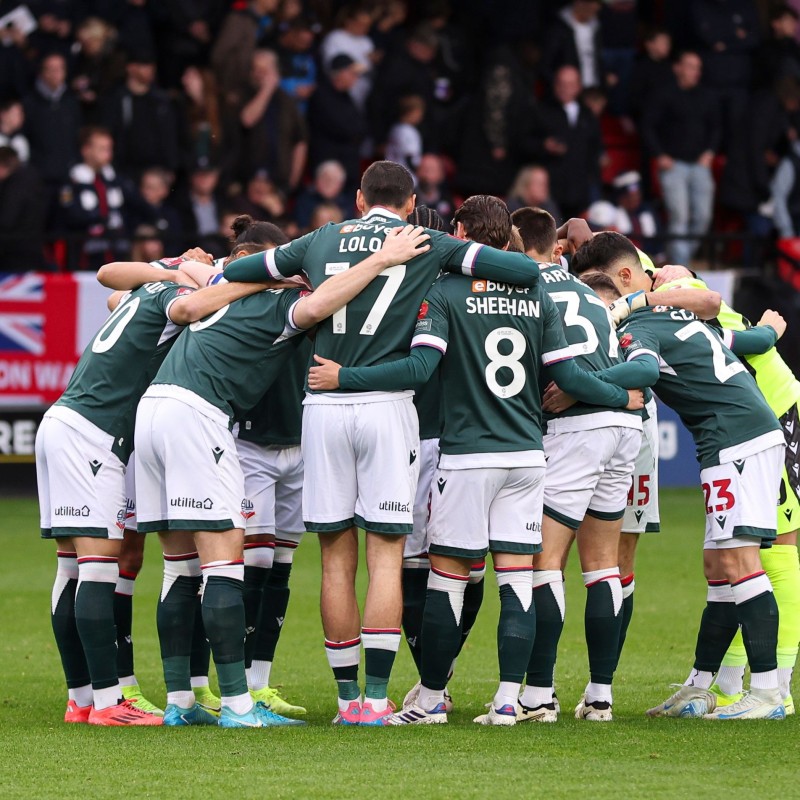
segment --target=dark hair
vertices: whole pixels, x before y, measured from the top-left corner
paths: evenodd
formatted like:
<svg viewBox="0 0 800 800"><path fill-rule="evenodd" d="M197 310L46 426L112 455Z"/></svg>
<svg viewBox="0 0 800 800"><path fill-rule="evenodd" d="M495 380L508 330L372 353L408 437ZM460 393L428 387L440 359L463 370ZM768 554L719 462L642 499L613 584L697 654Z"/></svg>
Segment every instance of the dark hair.
<svg viewBox="0 0 800 800"><path fill-rule="evenodd" d="M18 153L14 148L7 146L2 146L0 149L0 166L13 170L19 165L20 161Z"/></svg>
<svg viewBox="0 0 800 800"><path fill-rule="evenodd" d="M469 238L477 242L499 248L504 248L508 243L511 236L512 221L510 213L505 203L498 198L490 195L472 195L464 203L455 213L452 222L454 229L459 221L464 227Z"/></svg>
<svg viewBox="0 0 800 800"><path fill-rule="evenodd" d="M518 229L526 252L532 251L541 255L552 251L557 243L557 228L553 216L542 208L525 207L519 209L512 213L511 220Z"/></svg>
<svg viewBox="0 0 800 800"><path fill-rule="evenodd" d="M629 239L622 234L614 231L604 231L595 234L590 240L580 247L573 257L570 266L570 272L579 275L590 270L606 272L621 260L632 259L635 263L640 265L639 255L636 248Z"/></svg>
<svg viewBox="0 0 800 800"><path fill-rule="evenodd" d="M658 25L648 25L645 29L643 35L643 42L649 42L661 35L672 36L666 27Z"/></svg>
<svg viewBox="0 0 800 800"><path fill-rule="evenodd" d="M672 64L674 65L680 63L685 56L690 55L696 57L702 61L702 57L698 51L690 48L686 48L675 52L672 57Z"/></svg>
<svg viewBox="0 0 800 800"><path fill-rule="evenodd" d="M512 225L511 233L510 235L508 244L506 249L510 252L525 253L524 244L518 228L517 226Z"/></svg>
<svg viewBox="0 0 800 800"><path fill-rule="evenodd" d="M79 146L82 148L88 144L94 136L102 136L113 139L111 131L107 128L99 126L85 126L79 130Z"/></svg>
<svg viewBox="0 0 800 800"><path fill-rule="evenodd" d="M452 227L441 216L437 211L424 205L415 207L413 212L407 216L407 222L410 224L448 233L452 233Z"/></svg>
<svg viewBox="0 0 800 800"><path fill-rule="evenodd" d="M779 4L771 9L769 16L769 21L772 22L777 20L785 16L790 16L796 20L800 18L797 11L792 7L786 4Z"/></svg>
<svg viewBox="0 0 800 800"><path fill-rule="evenodd" d="M268 246L279 246L290 241L289 237L277 226L272 223L254 220L251 216L244 214L236 217L231 224L231 228L235 237L233 245L232 254L236 254L244 250L251 250L255 252Z"/></svg>
<svg viewBox="0 0 800 800"><path fill-rule="evenodd" d="M600 272L592 271L581 276L581 280L595 292L600 295L607 295L615 299L621 298L621 293L611 278L607 275Z"/></svg>
<svg viewBox="0 0 800 800"><path fill-rule="evenodd" d="M362 176L361 183L361 191L368 206L380 205L392 208L402 208L414 193L414 180L412 174L405 166L392 162L383 160L376 162L369 166Z"/></svg>

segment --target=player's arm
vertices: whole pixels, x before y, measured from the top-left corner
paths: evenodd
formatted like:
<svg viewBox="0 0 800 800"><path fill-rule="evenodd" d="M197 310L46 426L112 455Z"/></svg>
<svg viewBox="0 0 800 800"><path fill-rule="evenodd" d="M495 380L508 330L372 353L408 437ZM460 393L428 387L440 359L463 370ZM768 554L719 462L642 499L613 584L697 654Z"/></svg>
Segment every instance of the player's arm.
<svg viewBox="0 0 800 800"><path fill-rule="evenodd" d="M724 343L737 355L753 355L765 353L773 347L785 332L787 325L783 317L773 310L766 310L756 326L743 331L736 331L724 328L721 332Z"/></svg>
<svg viewBox="0 0 800 800"><path fill-rule="evenodd" d="M193 260L189 260L181 264L180 271L187 275L200 287L208 286L213 279L218 275L222 273L222 269L200 261Z"/></svg>
<svg viewBox="0 0 800 800"><path fill-rule="evenodd" d="M309 369L308 384L310 389L317 391L331 391L339 388L352 391L400 391L406 389L417 389L426 384L436 369L443 355L442 351L433 346L415 346L407 357L399 360L369 367L352 368L342 367L335 362L315 355L314 358L318 365Z"/></svg>
<svg viewBox="0 0 800 800"><path fill-rule="evenodd" d="M249 283L236 283L228 282L205 288L187 294L180 294L170 301L166 309L167 315L171 321L178 325L186 325L204 318L235 301L264 290L265 286L261 284Z"/></svg>
<svg viewBox="0 0 800 800"><path fill-rule="evenodd" d="M500 250L474 242L460 240L440 232L432 232L432 244L442 257L442 266L445 271L531 288L537 284L539 277L539 268L537 263L524 254Z"/></svg>
<svg viewBox="0 0 800 800"><path fill-rule="evenodd" d="M574 254L582 245L591 240L594 235L587 221L582 218L570 218L557 229L557 237L558 241L562 246L565 253Z"/></svg>
<svg viewBox="0 0 800 800"><path fill-rule="evenodd" d="M280 247L241 257L231 262L225 267L224 274L227 280L245 282L259 282L267 280L277 280L299 274L303 269L304 258L317 232L313 231Z"/></svg>
<svg viewBox="0 0 800 800"><path fill-rule="evenodd" d="M169 270L166 274L164 269L145 262L111 262L102 266L97 273L98 282L110 289L127 291L138 288L146 283L163 281L168 276L168 280L196 289L200 284L182 269L178 270Z"/></svg>
<svg viewBox="0 0 800 800"><path fill-rule="evenodd" d="M358 264L326 280L312 293L300 299L293 307L290 313L290 322L293 327L303 330L310 328L344 306L357 295L375 278L388 267L406 263L419 255L428 251L430 246L427 242L430 237L423 227L408 226L388 229L382 248Z"/></svg>
<svg viewBox="0 0 800 800"><path fill-rule="evenodd" d="M653 355L637 355L630 360L598 372L593 373L600 381L613 383L617 386L630 389L648 387L653 386L658 380L660 374L658 361Z"/></svg>
<svg viewBox="0 0 800 800"><path fill-rule="evenodd" d="M121 301L124 296L128 293L127 291L117 290L112 293L107 299L107 307L109 312L113 312L117 307Z"/></svg>
<svg viewBox="0 0 800 800"><path fill-rule="evenodd" d="M661 289L654 292L637 291L622 297L612 303L609 307L609 311L615 324L619 324L634 311L649 305L661 305L682 308L692 312L700 319L709 320L716 318L720 312L722 300L720 293L708 289L675 287Z"/></svg>

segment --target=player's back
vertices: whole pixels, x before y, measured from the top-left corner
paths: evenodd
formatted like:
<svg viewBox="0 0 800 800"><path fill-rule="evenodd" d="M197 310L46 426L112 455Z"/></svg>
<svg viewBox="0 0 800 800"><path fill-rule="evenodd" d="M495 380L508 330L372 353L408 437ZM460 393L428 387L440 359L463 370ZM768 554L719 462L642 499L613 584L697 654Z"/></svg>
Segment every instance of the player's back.
<svg viewBox="0 0 800 800"><path fill-rule="evenodd" d="M84 351L64 393L56 404L68 407L81 414L98 427L114 436L116 446L128 454L132 443L133 421L136 405L182 328L168 319L168 309L173 300L194 290L168 281L144 284L124 297Z"/></svg>
<svg viewBox="0 0 800 800"><path fill-rule="evenodd" d="M554 304L540 287L530 289L454 275L445 275L440 278L429 294L430 304L446 314L448 322L446 353L441 365L442 405L445 414L441 445L442 454L506 453L541 449L541 411L539 391L539 375L546 348L545 331L548 324L561 326ZM425 318L417 323L415 342L425 337Z"/></svg>
<svg viewBox="0 0 800 800"><path fill-rule="evenodd" d="M721 452L780 430L775 414L770 409L744 365L724 343L716 329L703 322L687 310L657 305L636 311L618 329L620 345L627 359L635 358L638 352L659 358L660 375L654 389L661 399L677 412L694 436L701 462L705 465L717 463Z"/></svg>

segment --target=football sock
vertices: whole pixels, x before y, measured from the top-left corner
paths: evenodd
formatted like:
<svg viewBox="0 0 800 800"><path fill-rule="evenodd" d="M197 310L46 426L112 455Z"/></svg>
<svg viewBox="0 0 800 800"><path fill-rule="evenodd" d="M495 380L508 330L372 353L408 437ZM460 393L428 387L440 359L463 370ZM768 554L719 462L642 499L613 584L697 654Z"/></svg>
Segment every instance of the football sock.
<svg viewBox="0 0 800 800"><path fill-rule="evenodd" d="M114 615L117 639L117 667L121 685L132 685L136 683L134 675L134 657L132 639L132 615L134 584L137 573L120 572L117 580L114 597Z"/></svg>
<svg viewBox="0 0 800 800"><path fill-rule="evenodd" d="M536 613L536 634L527 670L526 685L549 689L552 696L554 671L559 640L563 629L565 609L565 600L563 576L560 570L533 570L533 591Z"/></svg>
<svg viewBox="0 0 800 800"><path fill-rule="evenodd" d="M350 701L360 699L360 690L358 682L358 669L360 660L361 640L359 636L355 639L339 642L325 639L325 649L327 658L337 684L337 688L340 710L346 710Z"/></svg>
<svg viewBox="0 0 800 800"><path fill-rule="evenodd" d="M296 546L289 547L280 542L275 549L275 559L262 596L259 626L256 634L253 655L253 689L259 689L269 685L269 673L286 615L290 598L289 582L292 568L292 560Z"/></svg>
<svg viewBox="0 0 800 800"><path fill-rule="evenodd" d="M57 556L57 569L51 596L51 617L53 632L59 652L70 698L82 706L91 704L92 700L90 675L75 618L75 600L79 573L76 553L58 551Z"/></svg>
<svg viewBox="0 0 800 800"><path fill-rule="evenodd" d="M627 635L627 632L632 618L634 607L634 597L635 585L634 574L632 573L621 578L622 596L622 601L621 624L617 656L617 665L621 655Z"/></svg>
<svg viewBox="0 0 800 800"><path fill-rule="evenodd" d="M621 612L623 603L622 590L618 567L581 573L587 590L584 621L591 683L611 685L618 658L622 618Z"/></svg>
<svg viewBox="0 0 800 800"><path fill-rule="evenodd" d="M222 702L238 713L245 713L252 705L238 699L248 694L244 662L244 642L245 628L243 594L244 565L242 560L230 561L217 561L202 565L203 579L203 599L202 604L203 622L216 667Z"/></svg>
<svg viewBox="0 0 800 800"><path fill-rule="evenodd" d="M732 695L736 695L742 693L743 689L743 681L745 670L745 666L730 666L725 664L723 659L723 664L720 668L716 676L715 681L716 686L723 694ZM726 654L725 659L729 658L731 654L731 647ZM740 630L737 634L737 638L740 638ZM742 642L742 651L744 651L744 647Z"/></svg>
<svg viewBox="0 0 800 800"><path fill-rule="evenodd" d="M468 582L468 576L455 575L431 568L429 575L422 629L422 636L426 644L422 653L421 681L423 686L438 691L443 691L446 687L451 665L461 643L463 606L465 593Z"/></svg>
<svg viewBox="0 0 800 800"><path fill-rule="evenodd" d="M767 689L777 687L777 666L778 608L770 582L765 572L760 571L735 582L731 587L751 671L751 688Z"/></svg>
<svg viewBox="0 0 800 800"><path fill-rule="evenodd" d="M272 566L274 554L274 544L263 542L244 543L244 567L243 598L245 613L245 627L246 631L245 648L245 664L249 668L253 659L256 639L258 634L263 594Z"/></svg>
<svg viewBox="0 0 800 800"><path fill-rule="evenodd" d="M366 679L365 694L365 699L370 700L375 711L382 711L386 708L388 683L401 638L401 630L397 628L380 629L376 628L362 628L361 635L365 658L365 675Z"/></svg>
<svg viewBox="0 0 800 800"><path fill-rule="evenodd" d="M77 558L79 575L75 603L75 620L91 678L95 709L100 710L116 704L121 696L117 673L117 657L116 632L114 622L114 591L118 575L118 563L115 557L90 555Z"/></svg>
<svg viewBox="0 0 800 800"><path fill-rule="evenodd" d="M403 602L402 623L403 632L418 673L421 671L421 639L422 625L430 566L427 558L416 558L412 559L404 559L402 575Z"/></svg>
<svg viewBox="0 0 800 800"><path fill-rule="evenodd" d="M702 615L696 644L694 668L685 685L694 685L707 690L713 684L713 676L719 669L722 659L738 628L738 619L732 591L728 582L724 580L708 580L707 603Z"/></svg>
<svg viewBox="0 0 800 800"><path fill-rule="evenodd" d="M529 663L536 631L536 616L533 598L532 567L495 567L496 578L500 597L500 611L497 632L497 640L500 686L494 700L495 708L510 703L515 704L519 694L519 690Z"/></svg>
<svg viewBox="0 0 800 800"><path fill-rule="evenodd" d="M197 685L208 685L211 652L203 621L202 610L202 596L199 591L194 600L194 622L190 663L190 671L192 678L204 679L205 683Z"/></svg>
<svg viewBox="0 0 800 800"><path fill-rule="evenodd" d="M526 685L523 689L519 700L521 704L529 708L534 708L543 705L553 703L553 691L552 687L541 687Z"/></svg>
<svg viewBox="0 0 800 800"><path fill-rule="evenodd" d="M196 552L182 554L164 555L163 580L157 608L157 625L168 703L189 709L194 703L190 679L190 661L194 628L196 599L201 583L199 558Z"/></svg>
<svg viewBox="0 0 800 800"><path fill-rule="evenodd" d="M796 545L773 545L772 547L761 551L761 561L773 588L774 597L778 606L779 614L777 649L777 659L779 687L783 697L789 696L791 679L798 653L798 643L800 639L800 562Z"/></svg>
<svg viewBox="0 0 800 800"><path fill-rule="evenodd" d="M462 627L461 638L457 652L460 653L476 620L483 602L486 566L485 562L479 562L471 566L469 578L464 595L464 599L462 615Z"/></svg>

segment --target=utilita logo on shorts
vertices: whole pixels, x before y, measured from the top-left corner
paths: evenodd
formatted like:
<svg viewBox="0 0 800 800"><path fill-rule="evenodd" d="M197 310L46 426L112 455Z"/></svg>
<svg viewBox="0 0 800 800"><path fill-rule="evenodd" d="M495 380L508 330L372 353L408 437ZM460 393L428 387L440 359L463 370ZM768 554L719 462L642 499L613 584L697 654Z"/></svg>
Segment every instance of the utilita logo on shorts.
<svg viewBox="0 0 800 800"><path fill-rule="evenodd" d="M404 512L409 512L411 509L410 503L402 503L395 501L384 501L379 504L379 510L385 511Z"/></svg>
<svg viewBox="0 0 800 800"><path fill-rule="evenodd" d="M541 524L538 522L526 523L526 530L531 531L537 533L541 533Z"/></svg>
<svg viewBox="0 0 800 800"><path fill-rule="evenodd" d="M55 509L53 513L56 516L87 517L91 514L89 506L85 505L81 507L61 506Z"/></svg>
<svg viewBox="0 0 800 800"><path fill-rule="evenodd" d="M204 509L209 510L213 508L213 502L209 497L201 500L185 497L181 497L170 499L170 506L175 507L183 508Z"/></svg>

